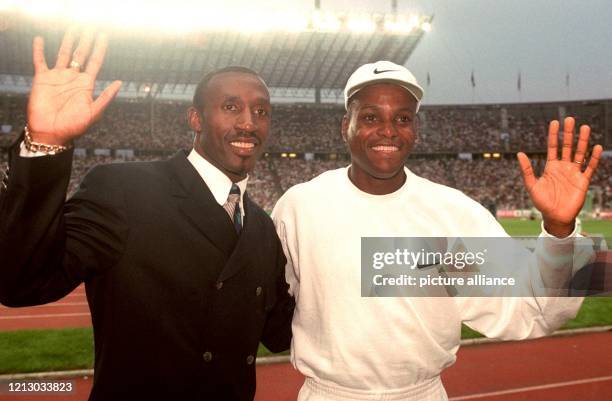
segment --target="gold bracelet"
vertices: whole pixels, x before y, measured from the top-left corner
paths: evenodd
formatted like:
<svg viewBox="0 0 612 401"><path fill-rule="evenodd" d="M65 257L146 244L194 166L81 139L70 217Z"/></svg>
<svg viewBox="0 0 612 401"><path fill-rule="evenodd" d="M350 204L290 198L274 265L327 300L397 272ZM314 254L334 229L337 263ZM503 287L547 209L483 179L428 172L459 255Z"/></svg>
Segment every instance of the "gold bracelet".
<svg viewBox="0 0 612 401"><path fill-rule="evenodd" d="M67 146L57 145L51 145L35 142L32 140L29 129L27 123L24 129L25 134L24 141L24 145L27 150L33 152L38 152L46 154L54 155L65 151L72 148L72 145Z"/></svg>

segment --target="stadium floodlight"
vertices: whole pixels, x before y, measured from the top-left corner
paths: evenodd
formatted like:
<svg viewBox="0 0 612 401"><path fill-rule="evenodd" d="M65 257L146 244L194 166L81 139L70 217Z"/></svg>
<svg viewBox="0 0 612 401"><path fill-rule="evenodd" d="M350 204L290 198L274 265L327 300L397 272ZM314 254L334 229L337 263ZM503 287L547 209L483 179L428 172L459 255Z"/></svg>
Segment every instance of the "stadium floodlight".
<svg viewBox="0 0 612 401"><path fill-rule="evenodd" d="M312 16L312 28L317 31L336 31L340 30L341 26L341 22L338 17L334 14L330 12L326 12L322 13L319 11L315 11Z"/></svg>
<svg viewBox="0 0 612 401"><path fill-rule="evenodd" d="M288 13L284 14L281 14L280 22L278 25L278 30L283 31L298 32L307 30L310 22L309 18L303 15L292 13Z"/></svg>
<svg viewBox="0 0 612 401"><path fill-rule="evenodd" d="M17 0L0 0L0 12L9 11L10 11L14 10L17 6Z"/></svg>
<svg viewBox="0 0 612 401"><path fill-rule="evenodd" d="M42 18L54 18L62 15L62 6L59 2L53 1L30 0L26 0L16 6L27 9L30 14L35 17Z"/></svg>
<svg viewBox="0 0 612 401"><path fill-rule="evenodd" d="M416 15L412 14L409 19L407 23L411 30L419 26L419 17Z"/></svg>
<svg viewBox="0 0 612 401"><path fill-rule="evenodd" d="M234 31L251 33L264 32L336 32L342 30L365 33L380 32L388 32L408 34L420 26L425 31L431 28L427 18L414 15L357 14L316 10L312 12L301 12L294 10L280 10L272 13L265 9L256 8L252 5L238 6L224 3L209 7L203 6L201 0L173 0L171 3L165 0L107 0L103 2L87 0L0 0L0 12L19 14L49 21L86 26L92 25L102 29L157 31L163 33L185 34L199 32L211 32Z"/></svg>
<svg viewBox="0 0 612 401"><path fill-rule="evenodd" d="M384 25L385 30L390 32L403 33L408 33L412 32L415 26L413 22L409 21L405 16L399 16L391 15L386 18Z"/></svg>
<svg viewBox="0 0 612 401"><path fill-rule="evenodd" d="M349 18L346 24L348 29L354 32L365 33L374 32L376 29L376 24L374 20L368 16L355 16Z"/></svg>
<svg viewBox="0 0 612 401"><path fill-rule="evenodd" d="M385 17L382 25L385 31L396 33L410 34L419 28L425 32L431 32L431 24L428 17L413 14L408 16L404 15L388 15Z"/></svg>
<svg viewBox="0 0 612 401"><path fill-rule="evenodd" d="M77 4L72 8L71 13L73 17L71 18L84 24L91 23L95 23L98 18L97 11L95 8L89 6L85 3L81 4ZM121 18L121 15L117 16Z"/></svg>

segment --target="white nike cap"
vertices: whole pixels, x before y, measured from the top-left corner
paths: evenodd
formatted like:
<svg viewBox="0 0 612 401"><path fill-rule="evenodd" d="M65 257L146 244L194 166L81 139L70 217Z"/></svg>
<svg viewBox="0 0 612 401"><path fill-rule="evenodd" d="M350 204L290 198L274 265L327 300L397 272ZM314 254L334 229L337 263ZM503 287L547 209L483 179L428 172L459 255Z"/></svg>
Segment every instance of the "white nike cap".
<svg viewBox="0 0 612 401"><path fill-rule="evenodd" d="M409 91L417 99L417 106L416 111L418 112L420 106L420 102L424 94L424 90L418 83L414 75L405 67L389 61L376 61L378 62L365 64L355 70L348 80L344 90L345 107L348 111L348 102L350 98L363 88L371 84L388 82L395 83Z"/></svg>

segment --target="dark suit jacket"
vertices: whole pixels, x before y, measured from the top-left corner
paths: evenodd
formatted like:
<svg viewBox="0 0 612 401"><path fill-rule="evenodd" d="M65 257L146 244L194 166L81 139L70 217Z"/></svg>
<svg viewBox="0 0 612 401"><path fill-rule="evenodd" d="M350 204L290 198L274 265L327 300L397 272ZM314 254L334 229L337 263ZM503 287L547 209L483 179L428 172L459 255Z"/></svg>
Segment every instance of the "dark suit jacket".
<svg viewBox="0 0 612 401"><path fill-rule="evenodd" d="M237 235L227 214L216 202L201 178L182 152L163 162L126 163L94 167L87 175L78 191L68 202L64 202L71 166L72 152L36 158L20 158L16 145L10 156L10 169L5 187L0 184L0 302L8 306L29 306L58 300L84 281L93 322L95 342L95 372L91 400L252 400L255 389L255 357L260 339L273 352L289 348L293 299L288 295L284 274L285 259L271 219L245 195L245 221L241 235Z"/></svg>

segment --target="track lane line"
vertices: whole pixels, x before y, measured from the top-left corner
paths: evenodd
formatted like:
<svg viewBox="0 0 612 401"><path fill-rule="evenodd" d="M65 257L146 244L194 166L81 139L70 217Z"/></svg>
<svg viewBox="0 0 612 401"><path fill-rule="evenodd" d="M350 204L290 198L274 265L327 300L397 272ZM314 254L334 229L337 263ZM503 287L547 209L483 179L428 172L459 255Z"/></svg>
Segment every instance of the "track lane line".
<svg viewBox="0 0 612 401"><path fill-rule="evenodd" d="M606 381L612 380L612 376L603 376L588 379L584 379L562 382L553 383L542 385L522 387L510 389L491 392L452 397L449 398L449 401L454 401L469 400L481 398L512 394L533 391L549 389L577 385Z"/></svg>
<svg viewBox="0 0 612 401"><path fill-rule="evenodd" d="M56 307L61 306L88 306L88 302L64 302L60 301L58 302L41 305L37 305L30 307L33 308Z"/></svg>
<svg viewBox="0 0 612 401"><path fill-rule="evenodd" d="M43 314L27 315L5 316L0 316L0 320L23 319L28 319L47 318L62 317L85 316L90 316L90 313L61 313L59 314Z"/></svg>
<svg viewBox="0 0 612 401"><path fill-rule="evenodd" d="M49 307L70 306L88 306L88 302L63 302L59 301L61 302L56 302L47 304L37 305L32 306L24 307L21 309L28 308L26 309L42 308ZM19 308L12 308L0 307L0 311L5 310L15 310Z"/></svg>

